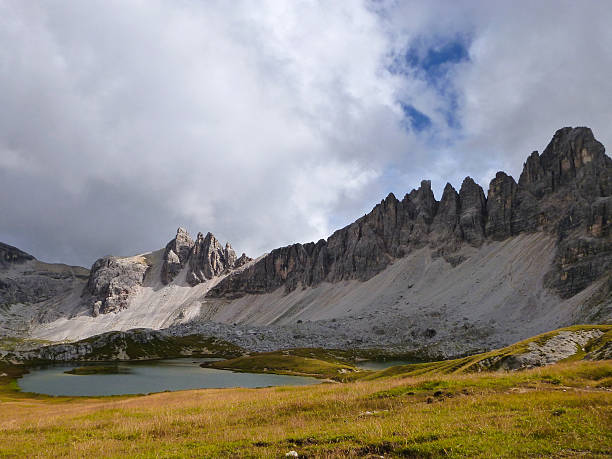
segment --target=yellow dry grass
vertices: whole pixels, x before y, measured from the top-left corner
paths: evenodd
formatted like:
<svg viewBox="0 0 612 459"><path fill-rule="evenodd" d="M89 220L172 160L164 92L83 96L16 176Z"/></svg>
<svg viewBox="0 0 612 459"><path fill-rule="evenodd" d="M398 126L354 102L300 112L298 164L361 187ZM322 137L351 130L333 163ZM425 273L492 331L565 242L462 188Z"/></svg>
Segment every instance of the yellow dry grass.
<svg viewBox="0 0 612 459"><path fill-rule="evenodd" d="M604 457L612 455L612 393L608 387L612 372L612 361L567 363L524 372L400 377L313 386L254 389L214 389L154 394L149 396L104 398L63 398L35 397L6 390L0 393L0 457L283 457L289 450L295 450L303 457L405 457L474 456L479 457L571 456Z"/></svg>

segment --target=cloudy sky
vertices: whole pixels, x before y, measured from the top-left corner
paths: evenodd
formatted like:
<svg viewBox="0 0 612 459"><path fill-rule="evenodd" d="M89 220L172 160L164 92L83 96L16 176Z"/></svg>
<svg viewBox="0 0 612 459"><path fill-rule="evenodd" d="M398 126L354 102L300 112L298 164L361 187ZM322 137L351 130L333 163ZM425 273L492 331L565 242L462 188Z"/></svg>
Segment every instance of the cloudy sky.
<svg viewBox="0 0 612 459"><path fill-rule="evenodd" d="M43 260L88 265L105 254L129 255L163 247L181 225L193 233L210 231L252 257L287 243L317 240L367 212L391 190L399 197L430 178L438 199L447 180L457 188L468 174L485 187L497 170L506 170L517 178L525 158L533 150L542 150L556 129L565 126L589 125L602 143L612 146L612 6L609 1L344 1L50 0L46 1L0 0L0 241L15 245Z"/></svg>

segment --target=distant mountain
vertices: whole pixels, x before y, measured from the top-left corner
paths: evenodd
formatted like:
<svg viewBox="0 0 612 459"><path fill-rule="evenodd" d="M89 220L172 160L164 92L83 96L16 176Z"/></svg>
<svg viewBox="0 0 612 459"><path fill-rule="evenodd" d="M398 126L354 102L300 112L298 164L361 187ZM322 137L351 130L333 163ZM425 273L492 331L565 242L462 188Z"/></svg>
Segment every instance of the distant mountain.
<svg viewBox="0 0 612 459"><path fill-rule="evenodd" d="M368 214L330 236L327 240L278 248L254 260L244 254L238 258L229 244L223 245L210 233L192 238L182 227L164 249L134 257L105 257L95 262L90 271L41 263L15 248L0 244L0 332L55 340L83 338L97 333L141 327L164 328L172 326L199 327L202 332L241 336L250 333L269 348L308 345L331 347L372 347L391 346L401 349L427 348L448 356L503 345L547 330L582 322L602 322L612 319L612 237L609 229L612 210L612 161L588 127L559 129L541 155L534 151L526 160L519 181L499 171L485 192L468 176L458 191L447 183L440 201L435 199L428 180L399 200L391 193Z"/></svg>

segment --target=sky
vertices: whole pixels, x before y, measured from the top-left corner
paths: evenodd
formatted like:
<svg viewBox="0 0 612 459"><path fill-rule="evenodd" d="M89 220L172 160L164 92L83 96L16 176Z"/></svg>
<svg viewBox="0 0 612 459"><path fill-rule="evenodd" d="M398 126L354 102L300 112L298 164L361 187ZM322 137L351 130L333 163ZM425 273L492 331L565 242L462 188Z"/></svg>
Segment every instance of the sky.
<svg viewBox="0 0 612 459"><path fill-rule="evenodd" d="M470 175L487 190L490 179L501 169L517 178L530 151L543 150L555 131L563 126L589 126L604 145L612 145L612 6L609 1L429 1L198 0L0 0L0 241L17 246L42 260L89 266L102 255L133 255L164 247L182 225L193 235L210 232L253 258L278 246L321 239L366 213L391 191L400 198L429 178L438 200L447 181L458 189L464 177Z"/></svg>

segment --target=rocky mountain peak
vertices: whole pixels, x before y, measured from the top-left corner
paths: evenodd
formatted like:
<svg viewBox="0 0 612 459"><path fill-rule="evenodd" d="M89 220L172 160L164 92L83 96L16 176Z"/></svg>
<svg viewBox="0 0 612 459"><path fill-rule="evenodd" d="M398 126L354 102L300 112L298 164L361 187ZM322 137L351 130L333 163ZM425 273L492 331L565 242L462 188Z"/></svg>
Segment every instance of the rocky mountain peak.
<svg viewBox="0 0 612 459"><path fill-rule="evenodd" d="M407 196L417 209L417 213L427 224L431 223L436 213L438 204L431 188L431 180L422 180L419 188L411 191Z"/></svg>
<svg viewBox="0 0 612 459"><path fill-rule="evenodd" d="M459 224L459 218L461 210L461 206L459 194L451 184L447 183L444 189L441 200L438 204L437 210L431 230L431 232L436 240L435 245L449 244L453 245L456 240L461 239L462 234Z"/></svg>
<svg viewBox="0 0 612 459"><path fill-rule="evenodd" d="M455 262L450 255L464 244L479 246L487 240L501 240L526 232L547 232L558 241L556 267L547 277L547 285L564 297L573 295L612 269L612 243L608 237L612 210L612 161L588 128L564 128L559 130L541 155L535 152L528 157L518 183L504 172L498 172L492 181L486 197L482 188L470 177L465 178L458 193L450 184L446 185L440 202L435 201L430 181L425 180L400 201L391 193L368 214L316 244L298 244L274 250L251 266L224 279L210 291L210 295L234 297L249 293L261 293L271 291L283 285L287 289L349 279L367 280L386 268L393 260L423 246L430 246L435 253Z"/></svg>
<svg viewBox="0 0 612 459"><path fill-rule="evenodd" d="M248 257L245 253L242 253L242 254L236 261L234 265L235 270L236 269L239 268L252 261L252 258Z"/></svg>
<svg viewBox="0 0 612 459"><path fill-rule="evenodd" d="M199 232L189 258L189 271L187 275L187 281L193 286L217 276L230 271L234 266L236 262L236 256L234 251L228 243L224 248L211 232L208 232L205 237Z"/></svg>
<svg viewBox="0 0 612 459"><path fill-rule="evenodd" d="M565 127L557 131L541 155L536 150L527 158L518 184L539 198L554 192L567 185L576 184L590 194L606 196L612 192L609 174L604 183L594 184L593 175L599 175L596 170L610 166L611 159L606 156L604 146L594 138L592 131L586 127Z"/></svg>
<svg viewBox="0 0 612 459"><path fill-rule="evenodd" d="M165 247L161 277L164 284L169 284L185 265L195 244L188 232L183 228L179 226L175 238L168 243Z"/></svg>

